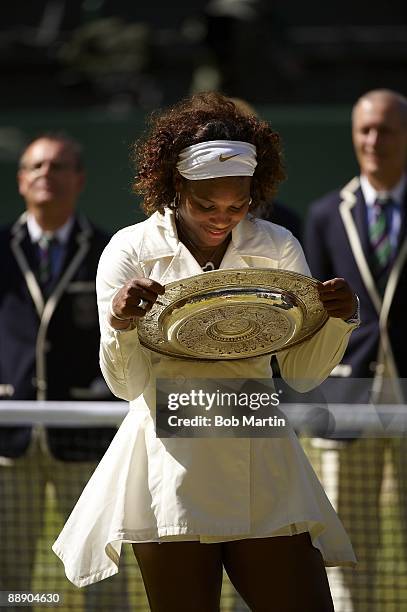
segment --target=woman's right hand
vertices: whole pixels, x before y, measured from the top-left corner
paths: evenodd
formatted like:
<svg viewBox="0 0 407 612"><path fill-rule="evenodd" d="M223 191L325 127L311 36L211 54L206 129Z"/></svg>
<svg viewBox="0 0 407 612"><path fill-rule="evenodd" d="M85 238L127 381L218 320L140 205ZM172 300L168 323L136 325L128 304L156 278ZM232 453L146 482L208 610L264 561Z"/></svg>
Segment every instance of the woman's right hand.
<svg viewBox="0 0 407 612"><path fill-rule="evenodd" d="M166 288L157 282L147 278L134 278L129 281L117 292L113 298L109 314L109 324L116 329L127 329L133 319L144 316L152 307L159 295L164 294Z"/></svg>

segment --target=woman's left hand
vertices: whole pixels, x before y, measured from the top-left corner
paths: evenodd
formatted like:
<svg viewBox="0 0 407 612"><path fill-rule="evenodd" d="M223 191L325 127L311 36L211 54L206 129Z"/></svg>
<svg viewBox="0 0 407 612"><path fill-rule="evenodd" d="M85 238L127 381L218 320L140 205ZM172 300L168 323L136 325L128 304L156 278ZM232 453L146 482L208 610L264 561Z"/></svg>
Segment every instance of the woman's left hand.
<svg viewBox="0 0 407 612"><path fill-rule="evenodd" d="M325 308L330 316L340 318L346 321L355 315L357 308L357 303L356 296L346 281L342 278L335 278L319 284L318 287L319 296Z"/></svg>

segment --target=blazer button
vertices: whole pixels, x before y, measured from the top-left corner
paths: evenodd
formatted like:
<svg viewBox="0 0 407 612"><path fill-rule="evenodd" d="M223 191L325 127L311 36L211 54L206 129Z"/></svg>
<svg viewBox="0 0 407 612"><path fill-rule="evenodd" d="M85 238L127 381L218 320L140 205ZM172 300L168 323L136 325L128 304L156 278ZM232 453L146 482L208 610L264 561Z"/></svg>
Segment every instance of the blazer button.
<svg viewBox="0 0 407 612"><path fill-rule="evenodd" d="M14 390L15 392L14 386L10 384L0 384L0 397L12 397L14 394Z"/></svg>
<svg viewBox="0 0 407 612"><path fill-rule="evenodd" d="M47 382L44 380L39 379L35 377L33 379L32 377L32 382L33 386L40 390L46 390L47 386Z"/></svg>
<svg viewBox="0 0 407 612"><path fill-rule="evenodd" d="M40 390L46 390L47 388L47 384L45 380L38 380L37 384L37 388Z"/></svg>
<svg viewBox="0 0 407 612"><path fill-rule="evenodd" d="M376 365L376 370L375 370L377 375L381 375L384 374L385 368L384 364L379 363L379 364Z"/></svg>

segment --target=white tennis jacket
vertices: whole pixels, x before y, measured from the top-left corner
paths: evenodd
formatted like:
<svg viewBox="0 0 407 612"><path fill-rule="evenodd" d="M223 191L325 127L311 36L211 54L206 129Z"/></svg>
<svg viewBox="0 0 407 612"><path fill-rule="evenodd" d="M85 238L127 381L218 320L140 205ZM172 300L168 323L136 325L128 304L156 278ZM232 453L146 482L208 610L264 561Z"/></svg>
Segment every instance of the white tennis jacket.
<svg viewBox="0 0 407 612"><path fill-rule="evenodd" d="M152 352L140 345L136 329L128 332L116 332L108 323L108 309L113 296L127 280L135 276L149 277L164 285L173 281L202 273L201 267L178 239L173 212L166 209L165 214L155 213L146 221L123 229L114 236L101 257L97 280L97 287L101 333L100 363L106 381L114 394L130 402L130 409L117 434L86 487L53 547L64 563L67 576L75 585L84 586L117 573L122 543L181 539L208 542L292 534L308 531L315 546L319 548L327 565L353 565L355 558L349 539L312 469L294 433L286 438L157 438L154 426L155 398L155 379L180 375L192 378L270 378L270 356L240 360L208 362L179 360ZM276 268L290 270L309 275L309 270L299 243L288 230L266 221L246 218L235 227L220 268ZM282 375L296 390L305 391L323 381L341 360L354 326L330 317L327 323L313 338L278 355Z"/></svg>

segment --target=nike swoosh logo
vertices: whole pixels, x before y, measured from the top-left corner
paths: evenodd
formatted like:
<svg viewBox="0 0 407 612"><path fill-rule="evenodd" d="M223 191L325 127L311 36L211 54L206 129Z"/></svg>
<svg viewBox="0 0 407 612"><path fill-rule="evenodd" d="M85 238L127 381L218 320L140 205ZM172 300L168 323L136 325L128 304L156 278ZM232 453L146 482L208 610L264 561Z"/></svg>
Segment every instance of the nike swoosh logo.
<svg viewBox="0 0 407 612"><path fill-rule="evenodd" d="M220 154L219 156L219 160L220 162L224 162L230 160L230 159L235 157L239 155L240 154L235 154L227 156L223 154Z"/></svg>

